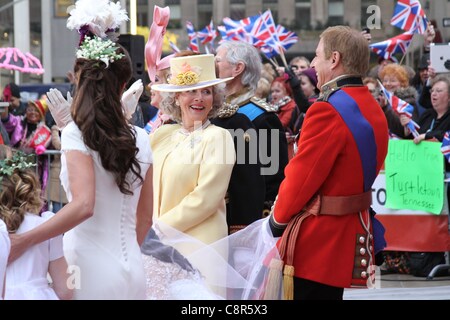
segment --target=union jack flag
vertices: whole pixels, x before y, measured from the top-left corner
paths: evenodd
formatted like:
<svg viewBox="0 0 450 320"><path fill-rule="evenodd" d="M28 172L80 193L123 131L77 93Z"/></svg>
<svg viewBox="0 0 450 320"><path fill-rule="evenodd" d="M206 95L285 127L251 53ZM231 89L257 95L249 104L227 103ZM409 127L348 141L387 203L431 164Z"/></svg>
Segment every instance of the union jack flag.
<svg viewBox="0 0 450 320"><path fill-rule="evenodd" d="M255 15L241 20L232 20L231 18L227 17L223 18L224 27L226 32L226 39L231 40L241 41L245 38L244 34L246 34L245 27L249 25L252 25L259 17L259 15ZM223 35L222 33L222 37L224 38ZM220 30L218 26L219 32Z"/></svg>
<svg viewBox="0 0 450 320"><path fill-rule="evenodd" d="M268 60L269 58L269 60L278 55L278 53L271 47L267 46L263 46L259 48L261 52L265 55Z"/></svg>
<svg viewBox="0 0 450 320"><path fill-rule="evenodd" d="M218 33L217 32L214 28L213 22L212 19L209 25L208 25L203 29L197 32L197 34L198 38L201 43L201 44L205 45L205 44L213 42L217 36Z"/></svg>
<svg viewBox="0 0 450 320"><path fill-rule="evenodd" d="M413 106L405 101L399 98L390 92L379 82L380 87L388 102L392 109L399 115L403 115L407 116L410 120L407 125L407 127L415 138L420 134L416 131L421 127L417 123L412 120L412 114L414 110Z"/></svg>
<svg viewBox="0 0 450 320"><path fill-rule="evenodd" d="M284 50L286 51L293 45L298 42L299 38L296 33L287 29L283 26L282 25L278 25L276 31L277 34L280 42Z"/></svg>
<svg viewBox="0 0 450 320"><path fill-rule="evenodd" d="M392 59L394 54L400 53L405 54L408 48L411 43L413 36L413 34L407 32L402 34L384 41L369 45L370 49L378 55L386 59Z"/></svg>
<svg viewBox="0 0 450 320"><path fill-rule="evenodd" d="M397 4L394 10L394 14L391 20L391 25L392 25L409 32L414 33L424 34L427 28L428 21L419 1L420 0L398 0Z"/></svg>
<svg viewBox="0 0 450 320"><path fill-rule="evenodd" d="M220 26L218 26L217 29L221 37L221 41L220 39L219 44L223 42L224 41L230 41L232 40L228 37L226 27L222 25Z"/></svg>
<svg viewBox="0 0 450 320"><path fill-rule="evenodd" d="M275 23L270 9L268 9L262 14L261 15L261 16L270 32L275 35L277 34L276 31L276 27L277 27Z"/></svg>
<svg viewBox="0 0 450 320"><path fill-rule="evenodd" d="M186 21L186 27L188 35L190 42L190 49L194 52L198 53L199 51L199 45L198 41L197 34L195 31L193 24L189 21Z"/></svg>
<svg viewBox="0 0 450 320"><path fill-rule="evenodd" d="M273 48L276 52L280 53L280 50L283 50L282 45L279 40L278 35L276 31L276 26L273 19L270 9L259 16L253 24L245 26L245 30L249 35L253 37L253 45L259 48L264 46L268 46Z"/></svg>
<svg viewBox="0 0 450 320"><path fill-rule="evenodd" d="M447 131L444 136L443 139L441 149L441 151L448 162L450 162L450 131Z"/></svg>

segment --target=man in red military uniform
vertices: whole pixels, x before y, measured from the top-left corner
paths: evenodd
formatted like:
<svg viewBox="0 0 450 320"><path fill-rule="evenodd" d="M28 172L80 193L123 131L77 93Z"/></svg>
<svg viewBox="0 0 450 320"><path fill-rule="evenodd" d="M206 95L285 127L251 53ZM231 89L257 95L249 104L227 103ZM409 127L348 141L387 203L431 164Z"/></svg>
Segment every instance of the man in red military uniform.
<svg viewBox="0 0 450 320"><path fill-rule="evenodd" d="M374 247L372 228L372 220L369 211L371 200L371 186L383 163L387 153L388 139L388 129L386 120L382 110L362 82L362 77L366 74L369 63L369 50L366 39L357 31L344 26L329 27L322 33L312 65L318 75L318 86L321 90L321 97L308 109L298 145L298 152L285 169L286 178L281 185L270 219L270 226L275 236L280 236L290 220L306 207L318 195L321 201L320 211L306 217L301 224L295 243L293 263L294 268L293 299L343 299L343 287L364 286L369 276L369 267L374 264Z"/></svg>

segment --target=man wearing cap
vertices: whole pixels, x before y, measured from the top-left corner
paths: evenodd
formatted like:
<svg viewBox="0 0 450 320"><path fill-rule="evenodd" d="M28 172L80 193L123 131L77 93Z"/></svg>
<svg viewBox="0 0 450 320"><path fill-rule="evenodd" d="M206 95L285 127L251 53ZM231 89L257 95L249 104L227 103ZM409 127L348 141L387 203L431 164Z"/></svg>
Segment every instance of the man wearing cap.
<svg viewBox="0 0 450 320"><path fill-rule="evenodd" d="M279 247L285 262L285 283L292 281L292 286L284 286L293 289L285 292L285 297L302 300L317 299L342 300L344 288L354 286L366 286L373 270L375 252L384 246L377 241L383 239L382 230L376 219L369 212L371 201L371 187L385 159L388 143L388 126L383 112L362 81L369 65L369 50L366 40L360 31L341 26L327 28L322 34L311 66L315 69L322 96L308 109L298 144L298 152L285 169L286 178L281 184L279 194L270 217L269 224L275 236L283 236ZM296 233L288 242L284 242L285 237ZM289 224L290 233L282 235ZM284 251L284 247L293 249Z"/></svg>
<svg viewBox="0 0 450 320"><path fill-rule="evenodd" d="M14 115L24 115L27 105L20 100L20 90L18 86L17 85L13 83L8 83L10 84L6 85L3 91L3 101L8 102L10 103L9 108L10 113Z"/></svg>
<svg viewBox="0 0 450 320"><path fill-rule="evenodd" d="M226 84L226 103L238 113L245 115L253 124L256 130L259 152L253 149L252 152L257 152L262 166L261 174L263 175L265 182L265 192L264 211L269 212L278 191L281 182L284 178L284 169L288 161L288 151L285 133L282 125L276 113L277 110L273 108L263 100L255 98L255 92L261 73L262 67L261 58L256 48L244 42L230 41L222 43L217 49L216 60L216 67L219 78L224 78L232 76L235 78ZM238 161L241 154L237 154Z"/></svg>

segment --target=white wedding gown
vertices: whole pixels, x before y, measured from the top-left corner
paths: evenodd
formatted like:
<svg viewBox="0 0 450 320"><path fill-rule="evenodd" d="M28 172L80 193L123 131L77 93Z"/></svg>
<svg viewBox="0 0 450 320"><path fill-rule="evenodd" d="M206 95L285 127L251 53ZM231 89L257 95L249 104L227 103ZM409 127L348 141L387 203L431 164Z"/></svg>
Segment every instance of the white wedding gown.
<svg viewBox="0 0 450 320"><path fill-rule="evenodd" d="M269 268L270 258L279 258L275 246L278 238L273 237L268 226L268 217L257 221L236 233L208 245L159 221L155 221L141 248L144 258L144 263L147 280L147 299L156 300L220 300L224 299L239 300L245 300L262 299L266 282L270 272L277 279L282 279L282 270L273 270ZM229 252L228 258L223 256L221 252ZM280 281L278 292L283 288Z"/></svg>
<svg viewBox="0 0 450 320"><path fill-rule="evenodd" d="M70 203L72 197L68 177L65 153L79 151L92 156L94 162L95 178L96 187L94 215L90 218L66 233L63 239L65 255L72 273L71 282L75 288L74 293L74 299L145 299L145 278L142 259L136 236L136 211L141 189L137 182L133 185L133 196L123 195L115 183L113 176L103 168L98 153L87 148L84 143L80 131L73 121L62 131L62 165L60 177ZM141 176L144 177L152 162L152 155L148 135L143 129L135 127L138 151L137 157L141 165Z"/></svg>
<svg viewBox="0 0 450 320"><path fill-rule="evenodd" d="M4 224L3 220L0 219L0 300L2 300L3 291L6 268L8 258L10 250L10 242L7 229L5 224Z"/></svg>

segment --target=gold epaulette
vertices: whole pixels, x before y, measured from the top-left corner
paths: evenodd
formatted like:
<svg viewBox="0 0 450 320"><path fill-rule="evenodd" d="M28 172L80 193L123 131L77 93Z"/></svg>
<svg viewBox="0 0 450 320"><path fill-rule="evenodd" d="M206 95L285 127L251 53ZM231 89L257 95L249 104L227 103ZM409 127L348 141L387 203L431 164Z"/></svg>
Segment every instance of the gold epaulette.
<svg viewBox="0 0 450 320"><path fill-rule="evenodd" d="M269 104L266 100L257 98L258 97L252 97L249 101L255 104L261 108L267 111L268 112L277 112L277 108L274 107Z"/></svg>
<svg viewBox="0 0 450 320"><path fill-rule="evenodd" d="M363 86L362 82L361 77L349 75L343 75L329 82L322 86L320 95L318 99L316 100L320 101L324 101L327 102L332 94L338 91L343 88L351 86L351 87L358 86ZM361 81L361 83L355 83L355 79Z"/></svg>
<svg viewBox="0 0 450 320"><path fill-rule="evenodd" d="M339 88L334 88L328 87L326 88L322 88L322 91L319 96L317 100L318 101L322 101L327 102L332 94L337 91L341 89Z"/></svg>
<svg viewBox="0 0 450 320"><path fill-rule="evenodd" d="M220 118L229 118L235 114L239 109L239 106L237 105L233 105L229 103L224 102L218 113L217 117Z"/></svg>

